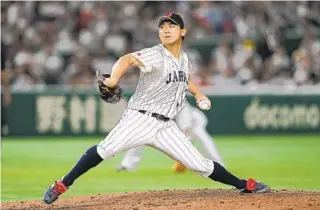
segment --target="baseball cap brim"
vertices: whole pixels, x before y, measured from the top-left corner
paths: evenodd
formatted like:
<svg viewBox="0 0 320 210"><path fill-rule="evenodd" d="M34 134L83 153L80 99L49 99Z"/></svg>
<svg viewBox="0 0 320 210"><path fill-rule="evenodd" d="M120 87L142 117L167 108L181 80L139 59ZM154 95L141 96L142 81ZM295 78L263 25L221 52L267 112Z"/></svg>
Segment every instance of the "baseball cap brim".
<svg viewBox="0 0 320 210"><path fill-rule="evenodd" d="M167 20L169 20L173 22L174 24L179 25L176 21L171 18L166 16L163 16L159 18L158 21L158 25L159 27L162 23L163 22Z"/></svg>

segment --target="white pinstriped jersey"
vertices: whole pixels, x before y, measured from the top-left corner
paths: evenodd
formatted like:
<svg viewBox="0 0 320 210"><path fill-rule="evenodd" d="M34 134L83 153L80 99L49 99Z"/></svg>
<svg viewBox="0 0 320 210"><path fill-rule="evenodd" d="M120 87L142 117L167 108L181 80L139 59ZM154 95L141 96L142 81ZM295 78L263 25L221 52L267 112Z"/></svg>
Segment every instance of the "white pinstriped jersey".
<svg viewBox="0 0 320 210"><path fill-rule="evenodd" d="M144 49L131 54L144 64L144 66L140 68L141 72L138 84L135 92L129 101L128 106L129 109L141 110L161 114L170 118L174 118L183 107L185 102L185 98L188 87L189 72L192 70L191 64L186 53L182 50L178 60L161 44L160 44L153 47Z"/></svg>

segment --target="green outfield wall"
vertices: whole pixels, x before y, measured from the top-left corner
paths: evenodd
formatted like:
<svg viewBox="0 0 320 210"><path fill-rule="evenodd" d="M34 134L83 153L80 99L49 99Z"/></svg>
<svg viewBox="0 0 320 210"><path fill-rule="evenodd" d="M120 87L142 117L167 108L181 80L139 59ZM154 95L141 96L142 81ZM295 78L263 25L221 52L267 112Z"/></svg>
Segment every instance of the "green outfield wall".
<svg viewBox="0 0 320 210"><path fill-rule="evenodd" d="M23 93L13 93L13 102L7 110L9 121L10 135L15 136L23 136L46 135L52 136L63 135L104 135L108 133L118 121L127 104L127 101L131 94L125 94L124 100L116 104L108 104L103 102L96 91L85 92L57 91L42 91ZM208 130L211 134L258 134L262 133L266 134L281 133L313 133L320 132L320 95L314 94L281 94L229 95L220 95L209 95L212 102L212 109L204 112L209 119ZM194 105L192 97L187 99Z"/></svg>

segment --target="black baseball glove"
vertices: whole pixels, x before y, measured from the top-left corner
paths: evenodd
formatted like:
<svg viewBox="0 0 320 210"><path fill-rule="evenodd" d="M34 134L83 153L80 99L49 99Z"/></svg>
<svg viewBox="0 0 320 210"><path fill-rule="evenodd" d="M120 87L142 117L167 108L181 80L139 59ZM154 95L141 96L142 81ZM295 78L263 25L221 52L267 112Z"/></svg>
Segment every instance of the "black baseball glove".
<svg viewBox="0 0 320 210"><path fill-rule="evenodd" d="M104 84L103 82L105 79L110 77L110 74L105 74L107 73L102 74L101 75L99 71L96 72L97 77L97 81L101 95L100 96L105 102L109 103L114 104L120 101L122 97L122 95L123 89L117 85L116 87L112 88L109 87Z"/></svg>

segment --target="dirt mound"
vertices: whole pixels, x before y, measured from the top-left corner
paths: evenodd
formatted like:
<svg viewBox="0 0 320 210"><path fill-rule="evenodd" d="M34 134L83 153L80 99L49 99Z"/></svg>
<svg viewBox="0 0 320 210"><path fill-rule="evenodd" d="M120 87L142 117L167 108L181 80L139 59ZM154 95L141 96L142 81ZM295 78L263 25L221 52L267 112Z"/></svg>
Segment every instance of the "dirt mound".
<svg viewBox="0 0 320 210"><path fill-rule="evenodd" d="M130 193L103 195L85 196L61 198L53 204L49 206L40 201L11 202L2 204L2 209L46 209L95 210L100 209L109 210L139 210L146 209L151 210L155 209L164 210L187 210L191 209L204 210L218 209L225 210L229 209L246 210L258 209L273 210L283 210L320 209L320 192L281 190L271 192L257 195L251 194L240 194L235 190L218 190L203 189L199 190L176 190L154 191L134 193Z"/></svg>

